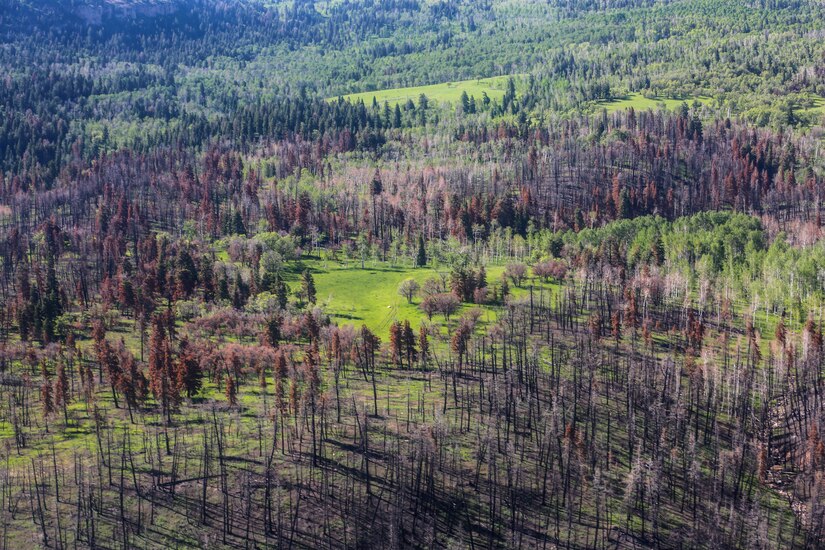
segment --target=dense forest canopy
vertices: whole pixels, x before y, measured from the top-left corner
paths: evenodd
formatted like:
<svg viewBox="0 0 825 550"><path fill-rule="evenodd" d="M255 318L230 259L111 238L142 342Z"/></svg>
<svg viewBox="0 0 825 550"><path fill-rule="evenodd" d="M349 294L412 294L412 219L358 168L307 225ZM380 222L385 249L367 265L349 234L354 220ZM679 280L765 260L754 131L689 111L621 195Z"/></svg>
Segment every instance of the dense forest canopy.
<svg viewBox="0 0 825 550"><path fill-rule="evenodd" d="M252 118L262 105L279 98L336 97L341 93L437 83L512 73L523 81L524 95L512 111L524 111L528 118L593 109L594 103L634 94L688 99L704 97L718 114L739 114L761 127L811 126L820 116L823 64L818 29L823 16L821 3L785 2L753 4L737 1L580 3L506 2L268 2L159 1L155 2L12 1L3 4L0 21L4 39L0 60L6 76L0 99L4 114L0 161L5 171L27 168L48 185L73 153L91 157L123 147L142 149L158 144L205 143L218 138L242 109ZM269 118L290 115L262 113Z"/></svg>
<svg viewBox="0 0 825 550"><path fill-rule="evenodd" d="M825 318L825 163L825 4L812 0L5 0L0 12L0 547L87 548L820 548L825 534Z"/></svg>

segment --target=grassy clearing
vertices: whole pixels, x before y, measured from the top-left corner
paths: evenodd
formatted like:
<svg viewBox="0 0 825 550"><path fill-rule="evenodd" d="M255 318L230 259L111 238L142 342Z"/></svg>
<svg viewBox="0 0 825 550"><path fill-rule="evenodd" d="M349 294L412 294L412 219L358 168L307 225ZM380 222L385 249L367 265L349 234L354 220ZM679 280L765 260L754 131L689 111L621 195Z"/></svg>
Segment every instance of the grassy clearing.
<svg viewBox="0 0 825 550"><path fill-rule="evenodd" d="M416 327L427 318L419 307L422 298L416 297L411 304L397 292L399 284L410 277L422 285L428 278L436 278L448 272L447 268L439 269L430 267L422 268L394 265L383 262L368 262L362 270L359 263L343 264L315 259L305 260L301 264L313 272L317 290L317 303L339 325L352 324L359 327L363 324L383 338L387 336L390 324L395 321L409 320L412 326ZM483 311L481 321L487 323L495 321L498 315L496 306L469 304L465 303L453 318L458 318L462 312L475 307ZM528 295L531 284L537 293L540 288L551 289L556 285L542 283L534 278L525 281L521 289L511 286L511 296L518 297ZM488 284L497 284L505 270L504 266L490 265L486 267Z"/></svg>
<svg viewBox="0 0 825 550"><path fill-rule="evenodd" d="M312 266L315 273L319 304L330 314L335 322L342 324L366 325L373 330L385 335L391 322L397 320L409 320L414 326L421 322L423 315L418 306L418 298L410 305L405 298L397 294L398 285L407 278L413 278L421 284L428 278L437 276L435 269L409 269L379 265L372 267L368 266L363 270L358 267L329 267L325 269L319 265Z"/></svg>
<svg viewBox="0 0 825 550"><path fill-rule="evenodd" d="M816 96L811 96L808 101L801 105L803 113L822 118L825 114L825 98L820 97Z"/></svg>
<svg viewBox="0 0 825 550"><path fill-rule="evenodd" d="M417 296L411 304L397 292L399 284L406 279L411 278L422 284L429 278L439 277L439 270L432 268L419 268L396 266L380 262L368 262L362 270L359 264L345 265L317 260L305 261L304 265L312 270L316 282L318 303L338 324L352 324L358 327L364 324L384 338L387 334L391 322L409 320L413 326L418 326L426 317L419 307L421 299ZM488 281L498 280L504 267L493 266L488 269ZM495 319L495 312L491 306L481 306L491 321ZM474 307L466 304L462 308Z"/></svg>
<svg viewBox="0 0 825 550"><path fill-rule="evenodd" d="M476 79L454 82L449 82L432 85L390 89L350 94L342 97L352 102L362 100L367 104L371 104L374 97L380 103L388 102L390 106L406 102L409 98L416 103L422 92L431 101L440 102L455 103L459 101L463 92L475 97L478 102L485 92L491 99L500 100L504 95L508 76L502 76L483 79Z"/></svg>
<svg viewBox="0 0 825 550"><path fill-rule="evenodd" d="M649 109L654 110L661 108L669 110L674 110L684 103L691 104L696 100L703 104L708 104L712 102L712 98L706 96L702 96L681 98L667 98L663 97L649 98L644 96L640 93L630 93L620 98L609 101L599 101L594 104L597 109L604 108L610 113L620 110L625 110L631 107L638 111L644 111Z"/></svg>

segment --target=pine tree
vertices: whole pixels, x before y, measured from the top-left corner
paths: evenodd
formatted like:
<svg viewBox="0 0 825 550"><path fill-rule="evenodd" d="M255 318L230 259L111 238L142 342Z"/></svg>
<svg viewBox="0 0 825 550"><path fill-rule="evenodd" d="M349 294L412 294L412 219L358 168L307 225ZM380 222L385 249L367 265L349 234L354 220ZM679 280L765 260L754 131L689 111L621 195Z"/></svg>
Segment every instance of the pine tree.
<svg viewBox="0 0 825 550"><path fill-rule="evenodd" d="M651 254L656 265L660 266L664 263L665 259L665 251L663 242L660 235L656 234L653 239L651 243Z"/></svg>
<svg viewBox="0 0 825 550"><path fill-rule="evenodd" d="M784 321L784 316L779 319L776 325L775 330L775 339L781 347L784 347L786 342L786 335L787 333Z"/></svg>
<svg viewBox="0 0 825 550"><path fill-rule="evenodd" d="M428 331L425 325L422 323L419 329L418 341L419 345L420 357L423 365L425 366L428 358L429 350L429 342Z"/></svg>
<svg viewBox="0 0 825 550"><path fill-rule="evenodd" d="M320 395L320 389L321 383L318 356L317 348L311 346L305 351L304 358L305 379L307 383L306 401L308 401L311 417L311 421L310 425L312 436L312 455L313 465L317 465L318 446L316 432L316 423L317 401Z"/></svg>
<svg viewBox="0 0 825 550"><path fill-rule="evenodd" d="M176 366L176 389L178 393L185 391L188 398L190 399L196 395L200 390L202 386L203 373L200 362L187 340L183 339L180 345L180 350Z"/></svg>
<svg viewBox="0 0 825 550"><path fill-rule="evenodd" d="M377 197L383 193L383 185L380 172L377 167L371 183L370 189L373 206L372 212L373 224L373 232L376 236L378 233L378 221L376 204L377 200Z"/></svg>
<svg viewBox="0 0 825 550"><path fill-rule="evenodd" d="M276 298L280 309L286 309L288 302L288 295L289 291L287 286L279 274L277 274L275 280L274 285Z"/></svg>
<svg viewBox="0 0 825 550"><path fill-rule="evenodd" d="M147 393L147 382L135 359L134 355L121 344L119 352L122 373L118 387L118 391L124 396L131 419L133 421L132 412L145 400Z"/></svg>
<svg viewBox="0 0 825 550"><path fill-rule="evenodd" d="M305 332L310 343L317 342L320 334L320 328L317 321L315 317L311 311L306 311L303 318L303 323Z"/></svg>
<svg viewBox="0 0 825 550"><path fill-rule="evenodd" d="M338 329L336 328L333 334L332 341L330 347L330 359L333 373L336 402L336 421L340 423L341 406L340 401L340 378L343 361L343 355L341 347L340 333Z"/></svg>
<svg viewBox="0 0 825 550"><path fill-rule="evenodd" d="M281 334L282 318L278 315L271 317L267 323L266 338L268 344L274 348L278 348L282 336Z"/></svg>
<svg viewBox="0 0 825 550"><path fill-rule="evenodd" d="M487 288L487 281L486 270L484 266L481 266L478 271L476 277L475 283L477 288Z"/></svg>
<svg viewBox="0 0 825 550"><path fill-rule="evenodd" d="M47 417L54 412L54 400L52 390L52 386L50 382L49 375L46 363L42 362L40 366L42 379L41 390L41 402L43 409L44 417Z"/></svg>
<svg viewBox="0 0 825 550"><path fill-rule="evenodd" d="M462 322L454 332L451 341L451 350L458 355L459 371L462 367L464 358L471 333L468 326Z"/></svg>
<svg viewBox="0 0 825 550"><path fill-rule="evenodd" d="M60 406L62 408L64 417L64 423L68 425L68 405L70 400L68 379L66 374L64 362L62 360L57 363L57 377L56 377L54 393L56 406Z"/></svg>
<svg viewBox="0 0 825 550"><path fill-rule="evenodd" d="M118 393L118 388L123 383L121 379L123 375L118 357L114 350L107 340L102 340L97 346L97 358L99 363L105 370L109 381L115 408L119 408Z"/></svg>
<svg viewBox="0 0 825 550"><path fill-rule="evenodd" d="M309 270L305 270L302 275L302 292L308 303L312 304L316 304L316 289L313 276Z"/></svg>
<svg viewBox="0 0 825 550"><path fill-rule="evenodd" d="M249 286L244 281L239 270L235 277L235 282L232 300L234 308L240 310L246 303L249 296Z"/></svg>
<svg viewBox="0 0 825 550"><path fill-rule="evenodd" d="M416 267L422 267L426 266L427 262L427 258L425 245L423 235L419 235L418 242L418 249L416 259Z"/></svg>
<svg viewBox="0 0 825 550"><path fill-rule="evenodd" d="M412 368L412 366L416 360L417 351L415 346L416 344L416 338L414 332L411 327L409 320L405 320L403 324L402 337L402 341L407 361L408 368Z"/></svg>
<svg viewBox="0 0 825 550"><path fill-rule="evenodd" d="M225 378L225 393L228 404L232 407L237 406L237 392L236 385L234 379L231 375L227 374Z"/></svg>
<svg viewBox="0 0 825 550"><path fill-rule="evenodd" d="M55 265L56 260L54 254L50 252L47 255L46 286L42 295L42 301L40 309L42 315L43 337L46 342L50 342L54 340L56 335L55 328L57 318L61 315L62 311Z"/></svg>
<svg viewBox="0 0 825 550"><path fill-rule="evenodd" d="M235 234L241 235L245 235L247 231L244 223L242 215L240 211L236 210L233 217L231 232Z"/></svg>
<svg viewBox="0 0 825 550"><path fill-rule="evenodd" d="M378 396L376 380L376 374L375 355L380 345L381 341L375 334L370 331L366 325L362 325L360 333L360 342L352 348L355 361L362 369L362 373L365 379L371 382L373 393L374 411L374 415L378 416L378 410L377 406Z"/></svg>
<svg viewBox="0 0 825 550"><path fill-rule="evenodd" d="M394 109L393 124L393 128L400 128L402 123L401 111L400 107L397 102Z"/></svg>
<svg viewBox="0 0 825 550"><path fill-rule="evenodd" d="M275 359L274 370L275 393L278 410L283 414L286 410L284 397L285 397L284 385L287 375L287 364L285 355L282 351L278 351Z"/></svg>
<svg viewBox="0 0 825 550"><path fill-rule="evenodd" d="M470 101L469 96L465 89L460 96L460 101L462 108L462 112L469 115L470 109Z"/></svg>
<svg viewBox="0 0 825 550"><path fill-rule="evenodd" d="M41 386L41 401L43 409L44 416L47 417L54 412L54 404L52 392L52 387L48 379L44 377L43 382Z"/></svg>
<svg viewBox="0 0 825 550"><path fill-rule="evenodd" d="M167 424L171 424L171 411L177 400L177 394L174 390L178 387L173 377L171 352L162 317L156 314L153 319L152 333L150 337L149 369L150 379L150 387L155 398L161 405L162 411L166 418Z"/></svg>
<svg viewBox="0 0 825 550"><path fill-rule="evenodd" d="M619 199L618 216L619 219L629 219L633 217L633 211L629 196L626 188L623 188L620 193Z"/></svg>
<svg viewBox="0 0 825 550"><path fill-rule="evenodd" d="M179 299L189 297L195 289L198 282L198 272L195 263L190 254L185 248L181 248L176 258L175 281L175 297Z"/></svg>
<svg viewBox="0 0 825 550"><path fill-rule="evenodd" d="M393 363L403 366L402 361L402 350L403 344L402 339L403 337L401 325L397 320L390 325L389 335L390 341L390 349Z"/></svg>
<svg viewBox="0 0 825 550"><path fill-rule="evenodd" d="M502 302L506 301L506 299L510 292L509 284L506 277L502 275L501 280L500 289Z"/></svg>

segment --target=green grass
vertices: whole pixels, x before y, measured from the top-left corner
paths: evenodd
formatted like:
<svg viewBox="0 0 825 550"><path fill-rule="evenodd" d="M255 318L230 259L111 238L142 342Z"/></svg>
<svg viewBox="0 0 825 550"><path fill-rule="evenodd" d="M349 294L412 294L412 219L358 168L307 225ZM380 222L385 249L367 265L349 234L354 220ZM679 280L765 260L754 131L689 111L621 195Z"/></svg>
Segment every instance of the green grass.
<svg viewBox="0 0 825 550"><path fill-rule="evenodd" d="M704 96L681 98L667 98L663 97L649 98L644 96L640 93L630 93L620 98L609 101L600 101L595 103L597 109L605 108L610 113L620 110L625 110L631 107L638 111L644 111L650 109L655 110L662 107L668 110L674 110L684 103L690 105L695 101L705 104L709 104L712 100L712 98Z"/></svg>
<svg viewBox="0 0 825 550"><path fill-rule="evenodd" d="M416 297L410 305L397 291L399 284L409 277L421 284L429 278L437 278L439 272L432 267L418 268L391 265L383 262L368 262L362 270L358 261L345 266L337 262L312 259L305 259L302 264L313 272L317 293L317 304L339 325L352 324L358 328L363 324L383 338L387 336L390 324L395 321L409 320L412 326L416 327L427 318L419 307L422 298ZM488 305L462 304L461 308L450 320L457 319L463 311L476 307L484 312L481 322L493 322L497 317L497 307ZM553 288L551 284L543 284L531 278L521 289L511 286L511 295L517 297L529 294L527 288L531 283L536 289L540 287ZM488 284L497 284L504 270L504 266L486 266ZM443 316L438 315L432 319L443 323Z"/></svg>
<svg viewBox="0 0 825 550"><path fill-rule="evenodd" d="M817 96L811 96L809 105L803 105L802 108L803 113L809 114L815 116L822 117L825 113L825 98Z"/></svg>
<svg viewBox="0 0 825 550"><path fill-rule="evenodd" d="M317 291L317 302L332 318L337 324L352 324L358 327L364 324L383 338L387 336L390 324L395 321L409 320L415 328L427 318L419 307L422 298L416 297L411 304L397 292L399 284L407 278L411 278L422 284L429 278L438 277L438 272L432 268L393 267L386 263L368 262L363 271L357 263L349 267L330 262L324 268L324 261L310 261L305 264L313 270ZM501 269L492 268L496 277L500 275ZM485 308L493 315L492 308ZM464 304L463 308L472 307Z"/></svg>
<svg viewBox="0 0 825 550"><path fill-rule="evenodd" d="M508 76L484 78L422 86L390 89L357 93L347 95L343 97L352 102L363 100L367 105L371 104L374 97L381 104L388 102L390 106L406 102L409 98L416 103L422 92L432 102L442 102L455 103L460 101L462 92L466 92L469 96L474 96L478 103L482 98L482 94L486 92L491 100L495 99L500 100L504 95Z"/></svg>
<svg viewBox="0 0 825 550"><path fill-rule="evenodd" d="M342 324L366 325L380 334L385 335L391 322L398 320L408 320L415 326L421 322L423 315L418 306L419 299L414 300L414 304L408 304L405 298L397 294L398 285L407 278L412 278L422 284L427 278L437 276L436 271L432 269L415 269L393 268L382 264L371 269L368 264L367 269L340 267L331 267L319 270L315 275L318 301L337 323ZM323 266L312 266L317 269Z"/></svg>

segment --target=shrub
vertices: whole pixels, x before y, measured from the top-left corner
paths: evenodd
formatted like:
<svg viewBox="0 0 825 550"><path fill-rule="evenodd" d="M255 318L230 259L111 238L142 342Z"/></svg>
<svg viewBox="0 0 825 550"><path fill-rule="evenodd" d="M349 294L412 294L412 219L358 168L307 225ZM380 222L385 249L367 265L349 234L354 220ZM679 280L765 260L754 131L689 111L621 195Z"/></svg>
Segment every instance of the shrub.
<svg viewBox="0 0 825 550"><path fill-rule="evenodd" d="M557 260L545 260L536 264L533 268L534 275L545 281L550 279L563 280L567 274L567 267L564 262Z"/></svg>
<svg viewBox="0 0 825 550"><path fill-rule="evenodd" d="M520 287L527 273L527 266L522 263L511 263L506 266L504 274L511 279L516 286Z"/></svg>

